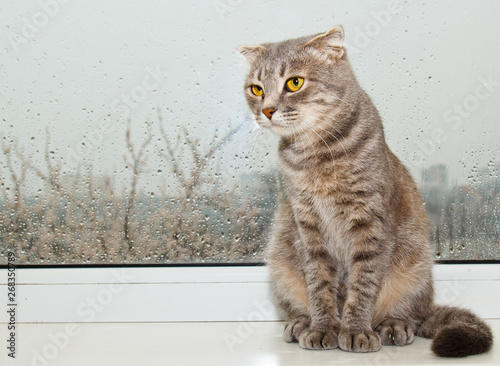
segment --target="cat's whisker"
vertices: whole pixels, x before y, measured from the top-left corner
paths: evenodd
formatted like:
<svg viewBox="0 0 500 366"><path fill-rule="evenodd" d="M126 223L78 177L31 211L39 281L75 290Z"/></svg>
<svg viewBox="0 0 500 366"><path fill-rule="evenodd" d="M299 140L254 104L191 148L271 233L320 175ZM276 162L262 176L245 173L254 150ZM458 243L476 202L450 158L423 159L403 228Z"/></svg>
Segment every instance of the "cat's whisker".
<svg viewBox="0 0 500 366"><path fill-rule="evenodd" d="M302 130L302 136L305 136L309 141L309 146L311 146L313 150L314 155L317 156L318 156L318 153L313 144L312 141L307 133L304 133L306 132ZM305 145L302 138L302 142L303 144L302 148L303 150Z"/></svg>
<svg viewBox="0 0 500 366"><path fill-rule="evenodd" d="M352 108L354 109L354 106L350 103L344 100L337 96L333 95L333 97L343 102L348 105Z"/></svg>
<svg viewBox="0 0 500 366"><path fill-rule="evenodd" d="M331 127L343 138L341 139L345 139L345 137L337 128L336 129L334 125L331 125ZM337 119L336 119L332 117L329 117L335 122L337 122Z"/></svg>
<svg viewBox="0 0 500 366"><path fill-rule="evenodd" d="M261 134L263 130L263 129L254 119L254 125L252 129L246 131L246 132L242 139L243 139L245 142L249 135L250 135L257 131L257 133L254 138L250 152L250 154L252 154L254 150L257 143L258 139Z"/></svg>
<svg viewBox="0 0 500 366"><path fill-rule="evenodd" d="M337 141L343 149L345 154L348 159L349 157L349 155L345 147L341 141L330 131L320 126L316 126L327 133L336 139ZM331 125L331 126L336 132L340 134L343 139L344 137L335 127ZM320 119L321 123L322 122L325 121ZM334 120L335 122L335 119Z"/></svg>
<svg viewBox="0 0 500 366"><path fill-rule="evenodd" d="M293 121L290 122L293 122L289 124L292 130L292 134L294 139L294 143L296 147L297 143L295 131ZM290 121L285 121L288 122Z"/></svg>
<svg viewBox="0 0 500 366"><path fill-rule="evenodd" d="M348 157L349 159L349 155L347 151L341 141L335 136L334 136L337 140L344 150L346 157ZM336 129L336 128L332 126L332 128L343 138L341 139L345 139L345 138L341 132Z"/></svg>
<svg viewBox="0 0 500 366"><path fill-rule="evenodd" d="M304 143L304 141L303 137L306 136L309 141L309 146L311 146L313 150L314 155L316 156L318 155L316 150L314 149L314 145L312 142L312 141L309 136L305 133L303 129L302 130L295 124L293 125L297 126L298 133L301 138L302 145L302 149L303 149L305 148L303 147L308 145ZM296 145L297 147L297 144Z"/></svg>
<svg viewBox="0 0 500 366"><path fill-rule="evenodd" d="M258 139L261 134L263 130L261 129L257 129L257 130L257 134L254 139L250 153L250 155L252 155L257 143ZM251 131L252 133L255 129L255 128Z"/></svg>
<svg viewBox="0 0 500 366"><path fill-rule="evenodd" d="M319 137L324 143L328 149L331 155L332 159L332 163L334 163L335 162L334 155L329 145L328 144L319 133L318 133L311 127L306 123L306 127L307 127ZM334 169L335 172L335 165L333 165Z"/></svg>
<svg viewBox="0 0 500 366"><path fill-rule="evenodd" d="M290 126L291 124L292 130L292 131L294 138L294 142L295 146L299 146L297 144L297 134L295 133L296 129L295 130L296 125L292 119ZM300 138L301 138L302 144L304 144L302 136L300 135L300 131L297 127L297 132L298 133Z"/></svg>
<svg viewBox="0 0 500 366"><path fill-rule="evenodd" d="M333 126L331 127L343 138L341 139L345 139L345 136L337 129ZM332 118L336 123L337 120L333 118Z"/></svg>
<svg viewBox="0 0 500 366"><path fill-rule="evenodd" d="M243 128L242 130L242 134L236 134L232 139L236 146L231 146L227 147L226 153L231 155L232 154L233 154L238 145L239 142L246 142L248 138L255 130L259 130L259 134L262 129L256 122L254 118L253 123L254 121L254 126L250 129ZM235 129L239 130L243 123ZM255 140L254 143L255 145Z"/></svg>

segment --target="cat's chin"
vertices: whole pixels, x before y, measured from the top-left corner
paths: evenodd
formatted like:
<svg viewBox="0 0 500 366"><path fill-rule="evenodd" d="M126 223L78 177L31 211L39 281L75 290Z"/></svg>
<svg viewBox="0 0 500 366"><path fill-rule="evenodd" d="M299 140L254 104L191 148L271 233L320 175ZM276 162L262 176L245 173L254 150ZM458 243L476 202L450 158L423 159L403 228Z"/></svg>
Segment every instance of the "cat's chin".
<svg viewBox="0 0 500 366"><path fill-rule="evenodd" d="M272 132L282 137L286 137L291 136L293 135L293 131L291 131L289 127L278 125L271 125L269 128Z"/></svg>
<svg viewBox="0 0 500 366"><path fill-rule="evenodd" d="M256 125L260 128L262 128L266 130L269 130L278 135L282 137L285 137L293 135L293 129L291 129L289 125L283 125L276 123L266 121L262 122L260 121L256 121Z"/></svg>

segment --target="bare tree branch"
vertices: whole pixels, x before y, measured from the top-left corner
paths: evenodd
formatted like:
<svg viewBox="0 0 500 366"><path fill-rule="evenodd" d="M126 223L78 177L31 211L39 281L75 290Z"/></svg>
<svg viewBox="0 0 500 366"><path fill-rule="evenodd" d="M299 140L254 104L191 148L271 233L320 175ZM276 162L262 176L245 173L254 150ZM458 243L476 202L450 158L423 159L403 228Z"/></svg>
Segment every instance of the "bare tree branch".
<svg viewBox="0 0 500 366"><path fill-rule="evenodd" d="M124 238L128 245L129 252L133 251L133 241L130 235L130 218L132 210L136 197L137 189L137 185L140 173L142 173L147 160L145 154L147 146L151 143L152 137L151 124L147 122L147 136L145 140L141 145L138 151L135 151L133 144L131 140L130 121L126 133L126 146L131 158L131 163L128 164L132 167L132 178L131 189L126 207L124 218Z"/></svg>

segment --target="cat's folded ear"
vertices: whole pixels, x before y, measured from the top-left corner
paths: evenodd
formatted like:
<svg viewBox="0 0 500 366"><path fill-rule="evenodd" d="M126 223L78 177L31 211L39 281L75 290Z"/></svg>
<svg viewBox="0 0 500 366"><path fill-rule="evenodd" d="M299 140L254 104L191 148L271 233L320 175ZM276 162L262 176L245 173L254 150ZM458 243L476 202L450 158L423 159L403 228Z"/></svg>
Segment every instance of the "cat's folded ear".
<svg viewBox="0 0 500 366"><path fill-rule="evenodd" d="M332 28L326 32L318 35L311 40L306 43L306 46L312 47L321 53L327 55L331 61L335 61L339 59L343 56L344 52L344 32L342 26L337 26Z"/></svg>
<svg viewBox="0 0 500 366"><path fill-rule="evenodd" d="M265 50L265 48L261 45L245 45L239 47L238 50L241 54L245 56L249 63L253 63Z"/></svg>

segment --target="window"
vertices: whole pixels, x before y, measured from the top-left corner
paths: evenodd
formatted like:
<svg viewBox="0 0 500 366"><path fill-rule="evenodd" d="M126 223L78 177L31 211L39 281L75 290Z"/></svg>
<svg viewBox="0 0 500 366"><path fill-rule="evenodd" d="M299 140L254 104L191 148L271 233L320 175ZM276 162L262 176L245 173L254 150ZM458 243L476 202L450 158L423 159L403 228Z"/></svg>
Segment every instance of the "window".
<svg viewBox="0 0 500 366"><path fill-rule="evenodd" d="M368 4L288 1L285 6L274 2L259 5L238 1L66 2L55 0L12 4L0 14L1 23L5 25L0 56L1 149L0 154L0 264L6 264L9 250L24 264L229 263L261 262L277 194L277 137L254 129L241 89L247 68L235 49L242 44L280 40L323 31L336 24L344 24L348 54L361 84L372 97L383 118L389 145L410 169L423 194L432 224L432 237L438 260L500 259L500 185L499 168L500 59L499 26L494 16L500 9L498 2L480 3L470 9L469 2L415 4L402 1L374 1Z"/></svg>

